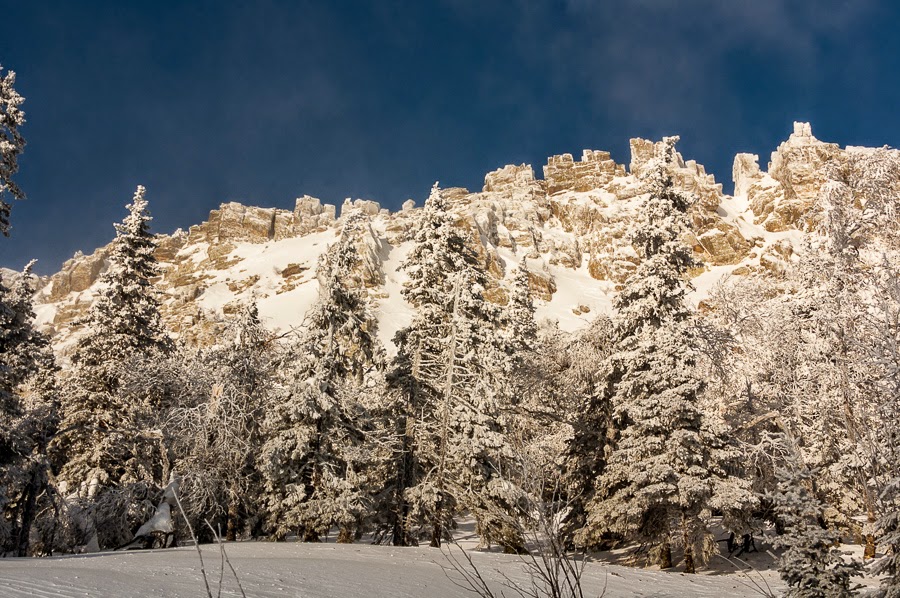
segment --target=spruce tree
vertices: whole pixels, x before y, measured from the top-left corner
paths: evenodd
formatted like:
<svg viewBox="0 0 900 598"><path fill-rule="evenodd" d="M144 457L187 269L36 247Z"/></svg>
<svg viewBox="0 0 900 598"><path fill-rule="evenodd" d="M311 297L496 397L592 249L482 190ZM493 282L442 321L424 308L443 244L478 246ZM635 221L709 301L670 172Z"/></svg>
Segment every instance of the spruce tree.
<svg viewBox="0 0 900 598"><path fill-rule="evenodd" d="M8 71L5 76L0 76L0 235L9 236L11 206L6 197L17 199L24 199L24 194L14 181L13 176L18 172L18 157L24 151L25 141L18 129L25 123L24 113L20 107L24 101L23 97L17 93L14 87L16 75L14 71ZM2 65L0 65L0 75L2 75Z"/></svg>
<svg viewBox="0 0 900 598"><path fill-rule="evenodd" d="M397 510L407 517L402 527L413 542L418 528L431 527L431 546L440 546L458 509L467 508L475 515L482 541L496 540L511 550L521 550L522 540L509 516L519 498L519 491L501 475L511 454L499 417L505 396L503 380L509 354L500 331L500 310L484 298L485 273L436 184L422 213L413 248L402 268L410 277L402 295L417 309L411 325L396 334L397 353L390 376L394 387L407 392L404 424L404 451L397 470L402 473L402 502Z"/></svg>
<svg viewBox="0 0 900 598"><path fill-rule="evenodd" d="M514 357L534 350L538 335L538 328L535 316L535 309L530 291L530 277L526 260L523 258L514 274L509 295L509 300L503 314L507 336L507 343L508 349Z"/></svg>
<svg viewBox="0 0 900 598"><path fill-rule="evenodd" d="M597 366L609 358L613 333L613 323L608 316L598 316L586 330L569 335L557 333L543 359L544 366L537 372L556 372L550 376L550 391L543 401L543 409L552 420L564 422L564 442L559 458L558 499L564 501L568 508L561 522L560 534L570 542L577 531L585 528L588 504L595 498L597 482L605 467L607 454L610 447L611 406L606 387L605 372Z"/></svg>
<svg viewBox="0 0 900 598"><path fill-rule="evenodd" d="M375 321L369 310L364 293L347 281L359 272L360 261L355 244L366 222L364 214L356 212L346 215L341 239L324 253L318 264L319 298L306 316L300 339L287 352L279 371L280 389L266 415L266 441L260 458L265 484L267 521L272 533L280 539L294 530L305 540L315 541L335 525L340 528L339 542L352 542L370 509L370 454L366 445L373 431L373 422L361 395L367 391L383 362L382 350L375 336Z"/></svg>
<svg viewBox="0 0 900 598"><path fill-rule="evenodd" d="M20 399L17 394L17 388L33 373L36 366L34 349L36 344L40 344L42 335L34 330L32 323L34 315L31 303L29 277L32 264L30 262L12 288L8 288L0 279L0 347L3 357L0 367L0 408L4 413L13 414L19 413L21 408Z"/></svg>
<svg viewBox="0 0 900 598"><path fill-rule="evenodd" d="M29 549L30 532L39 508L39 497L47 490L50 468L47 450L49 439L55 434L58 421L58 406L55 374L57 369L48 338L34 328L33 290L31 270L33 262L28 264L11 289L0 283L0 351L3 357L0 373L0 392L3 396L0 412L0 489L0 553L11 553L18 556L26 556Z"/></svg>
<svg viewBox="0 0 900 598"><path fill-rule="evenodd" d="M549 381L548 372L538 372L541 350L534 306L530 291L529 272L524 258L514 273L507 303L501 311L502 325L502 342L507 354L503 363L506 369L499 381L503 387L498 389L506 396L502 399L506 406L501 413L501 424L508 435L508 441L513 444L519 454L522 469L530 469L534 463L525 463L525 455L521 453L536 437L547 431L543 427L546 422L539 423L540 414L533 410L542 411L535 403L535 386L545 386Z"/></svg>
<svg viewBox="0 0 900 598"><path fill-rule="evenodd" d="M604 529L652 544L659 566L670 567L672 540L682 543L686 571L695 572L695 558L703 559L710 544L704 521L719 482L726 477L722 463L727 455L700 408L698 397L704 385L697 373L690 326L692 313L685 303L687 269L698 266L689 247L682 240L688 229L687 211L692 198L675 189L667 167L674 160L677 137L664 138L664 151L646 171L645 180L648 194L633 232L633 243L642 259L613 303L616 310L613 354L603 364L607 384L602 393L610 403L615 435L614 445L599 481L598 490L588 508L587 523L579 541L589 544L596 542Z"/></svg>
<svg viewBox="0 0 900 598"><path fill-rule="evenodd" d="M778 486L773 498L777 514L785 525L785 534L776 538L775 547L785 548L778 562L779 573L789 587L785 595L792 598L847 597L854 595L855 589L851 584L851 576L862 574L862 565L856 561L845 561L839 550L833 547L840 541L839 534L820 525L824 506L809 489L818 472L802 465L797 458L788 467L778 472Z"/></svg>
<svg viewBox="0 0 900 598"><path fill-rule="evenodd" d="M107 268L98 281L98 296L82 323L89 333L80 338L72 357L73 364L84 376L93 391L114 391L116 384L115 367L135 354L157 351L168 353L173 345L161 321L158 301L152 280L159 274L155 251L158 244L148 228L151 218L147 210L144 186L138 186L131 204L127 207L129 213L121 224L115 224L117 234L110 251Z"/></svg>
<svg viewBox="0 0 900 598"><path fill-rule="evenodd" d="M14 532L16 516L14 512L18 493L23 485L22 481L23 473L21 464L25 442L19 433L16 424L22 413L21 399L18 395L18 387L23 380L17 357L20 353L21 319L14 307L10 291L0 278L0 352L3 356L0 366L0 516L0 555L10 552L15 548L16 541Z"/></svg>
<svg viewBox="0 0 900 598"><path fill-rule="evenodd" d="M69 490L96 503L100 489L115 489L114 494L106 494L108 514L121 525L97 523L101 538L114 545L128 537L126 519L143 516L132 512L128 505L164 480L162 449L159 436L146 429L147 419L156 416L157 404L136 404L119 392L120 380L125 370L154 355L167 355L173 346L162 323L152 278L157 275L156 242L149 230L150 217L146 210L145 189L139 185L123 222L115 226L117 235L111 247L107 269L100 277L96 287L98 296L83 321L85 332L78 340L71 357L73 366L63 392L63 418L58 445L66 460L59 476Z"/></svg>

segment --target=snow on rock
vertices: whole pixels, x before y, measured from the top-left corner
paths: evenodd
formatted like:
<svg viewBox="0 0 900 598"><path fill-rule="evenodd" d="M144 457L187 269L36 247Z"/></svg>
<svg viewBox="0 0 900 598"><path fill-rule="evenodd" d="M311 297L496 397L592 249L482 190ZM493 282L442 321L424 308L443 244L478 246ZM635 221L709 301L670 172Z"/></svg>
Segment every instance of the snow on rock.
<svg viewBox="0 0 900 598"><path fill-rule="evenodd" d="M393 342L394 335L411 322L414 312L413 308L403 299L401 292L403 285L408 278L405 272L399 270L413 246L412 242L408 242L392 248L382 265L385 276L385 283L382 288L376 311L379 324L377 335L379 339L386 348L391 356L396 352Z"/></svg>
<svg viewBox="0 0 900 598"><path fill-rule="evenodd" d="M593 150L584 150L580 162L574 162L572 154L566 154L550 157L547 164L543 169L548 193L552 195L561 191L584 191L603 187L617 177L625 177L625 167L617 164L611 158L609 152Z"/></svg>
<svg viewBox="0 0 900 598"><path fill-rule="evenodd" d="M755 154L743 153L739 153L735 156L732 173L734 185L734 196L746 197L748 191L751 185L762 177L759 164L759 156Z"/></svg>
<svg viewBox="0 0 900 598"><path fill-rule="evenodd" d="M484 192L494 192L509 191L518 188L526 187L535 181L534 172L531 165L522 164L518 166L514 165L508 165L485 175Z"/></svg>
<svg viewBox="0 0 900 598"><path fill-rule="evenodd" d="M809 123L794 122L794 131L787 141L783 142L771 156L767 174L776 184L764 178L750 185L745 191L756 216L756 223L762 225L767 231L774 232L803 227L805 217L814 203L819 191L825 180L825 165L842 152L837 144L821 142L813 136Z"/></svg>

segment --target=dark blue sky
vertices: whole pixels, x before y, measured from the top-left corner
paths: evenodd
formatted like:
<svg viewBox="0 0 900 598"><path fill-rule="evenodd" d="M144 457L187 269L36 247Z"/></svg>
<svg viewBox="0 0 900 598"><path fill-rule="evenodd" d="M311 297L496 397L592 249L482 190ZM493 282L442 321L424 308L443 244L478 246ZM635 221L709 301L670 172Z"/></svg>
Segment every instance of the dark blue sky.
<svg viewBox="0 0 900 598"><path fill-rule="evenodd" d="M18 73L17 89L25 98L27 146L18 180L29 200L13 205L11 239L0 239L0 266L20 268L31 257L40 258L39 272L53 272L77 250L88 252L110 240L137 183L146 185L156 232L166 232L200 222L221 202L232 200L291 209L295 197L306 193L338 205L347 196L374 199L393 209L409 197L421 204L432 183L481 189L484 173L508 163L530 162L538 173L547 156L589 148L610 150L618 162L628 162L628 138L681 134L680 152L707 165L730 193L732 156L741 150L759 153L764 168L770 151L789 134L793 120L810 120L817 137L847 145L899 145L900 4L887 1L670 0L596 1L483 0L175 2L1 1L0 63Z"/></svg>

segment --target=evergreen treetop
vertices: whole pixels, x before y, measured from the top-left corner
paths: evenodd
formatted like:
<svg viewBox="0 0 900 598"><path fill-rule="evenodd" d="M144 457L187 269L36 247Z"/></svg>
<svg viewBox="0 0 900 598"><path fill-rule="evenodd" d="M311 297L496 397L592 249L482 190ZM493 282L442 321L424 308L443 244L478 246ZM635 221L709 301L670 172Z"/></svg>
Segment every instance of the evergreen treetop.
<svg viewBox="0 0 900 598"><path fill-rule="evenodd" d="M6 201L6 197L10 195L14 199L24 199L25 195L12 179L18 170L18 157L24 151L25 141L18 129L25 123L24 113L20 107L24 101L23 97L17 93L14 87L16 77L14 71L8 71L5 76L0 77L0 234L9 237L11 205ZM0 64L0 72L4 68Z"/></svg>
<svg viewBox="0 0 900 598"><path fill-rule="evenodd" d="M98 281L98 297L82 322L90 332L79 340L72 358L77 367L107 369L111 364L120 363L136 353L157 350L168 352L173 346L162 323L152 279L159 274L155 253L157 244L149 229L151 218L148 213L144 186L138 186L126 217L121 224L115 224L117 235L112 244L107 268Z"/></svg>

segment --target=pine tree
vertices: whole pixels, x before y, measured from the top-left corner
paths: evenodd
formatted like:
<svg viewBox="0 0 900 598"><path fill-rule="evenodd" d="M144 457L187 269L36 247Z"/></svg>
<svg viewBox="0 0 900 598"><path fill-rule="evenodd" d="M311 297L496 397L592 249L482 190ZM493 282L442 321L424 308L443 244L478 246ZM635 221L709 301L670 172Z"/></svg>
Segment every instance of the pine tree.
<svg viewBox="0 0 900 598"><path fill-rule="evenodd" d="M782 578L790 587L785 595L794 598L847 597L855 594L855 588L851 586L851 576L862 574L862 565L856 561L846 561L835 547L840 538L834 531L826 529L819 523L822 519L823 505L808 488L818 473L802 465L796 458L789 468L780 470L778 474L778 487L773 499L777 513L785 525L785 535L776 538L776 546L785 549L779 560L778 568Z"/></svg>
<svg viewBox="0 0 900 598"><path fill-rule="evenodd" d="M166 353L171 350L172 344L162 323L152 279L159 274L157 262L154 254L157 244L149 229L151 218L148 213L144 186L138 186L132 202L128 207L129 213L122 223L114 225L118 234L112 245L107 270L102 274L98 283L99 295L82 324L91 332L80 339L72 358L74 366L81 371L93 370L86 380L99 391L114 391L116 381L115 366L134 354L155 351Z"/></svg>
<svg viewBox="0 0 900 598"><path fill-rule="evenodd" d="M431 544L439 547L457 510L465 507L475 515L483 542L493 538L511 550L521 550L521 540L510 521L510 512L519 498L519 492L502 474L511 453L499 420L501 403L505 400L503 382L509 353L500 333L500 310L484 299L485 273L456 223L447 201L436 184L426 203L413 248L403 267L410 279L402 295L417 308L412 323L396 335L397 353L390 378L395 388L406 392L406 416L403 421L404 449L398 466L401 501L397 511L407 516L403 526L408 540L413 542L417 526L431 525Z"/></svg>
<svg viewBox="0 0 900 598"><path fill-rule="evenodd" d="M339 542L352 542L370 509L370 471L373 465L367 443L373 431L373 422L361 395L369 389L383 361L382 350L375 336L375 320L369 312L364 293L349 284L347 280L357 274L361 265L355 244L365 222L364 214L356 212L346 216L342 236L322 257L318 266L319 298L305 318L305 330L298 341L287 353L280 371L281 389L266 417L266 442L262 452L261 465L264 477L269 526L277 538L296 530L305 540L314 541L336 524L340 529Z"/></svg>
<svg viewBox="0 0 900 598"><path fill-rule="evenodd" d="M18 386L23 381L17 357L20 353L19 342L21 337L20 316L14 308L10 290L0 281L0 352L3 356L0 366L0 516L0 555L10 552L16 547L17 540L14 529L16 520L15 507L17 495L22 485L23 473L21 463L24 451L24 440L18 432L16 423L22 412L21 400L18 394Z"/></svg>
<svg viewBox="0 0 900 598"><path fill-rule="evenodd" d="M83 320L85 334L78 340L71 358L73 367L63 393L63 420L58 445L66 461L59 476L70 490L97 503L99 489L110 488L116 491L105 496L110 500L110 517L121 522L130 517L143 517L128 510L135 490L142 497L155 485L164 482L160 438L146 429L147 417L155 414L158 406L153 404L133 404L118 390L123 373L152 355L167 355L173 346L161 322L158 303L151 279L158 273L154 254L156 243L149 230L144 187L138 186L124 222L116 225L117 235L112 244L107 270L102 274L97 285L98 297ZM98 521L98 533L115 546L129 535L124 522L115 529L106 529Z"/></svg>
<svg viewBox="0 0 900 598"><path fill-rule="evenodd" d="M499 382L502 387L497 389L506 396L501 399L508 406L501 414L500 423L511 439L515 437L516 448L522 450L529 441L532 429L536 424L527 404L529 396L536 381L533 376L540 351L539 347L538 326L535 317L535 310L530 292L529 275L526 262L523 258L513 277L507 303L500 313L502 324L502 346L507 353L502 363L507 368Z"/></svg>
<svg viewBox="0 0 900 598"><path fill-rule="evenodd" d="M580 535L580 541L589 544L598 541L600 532L608 530L655 544L655 553L661 567L671 567L671 543L679 529L686 571L694 572L696 558L703 558L711 544L704 523L719 480L727 478L722 462L727 455L700 408L698 398L703 386L695 370L696 362L690 330L691 313L683 300L688 286L684 279L689 268L697 266L690 248L681 241L688 228L687 210L692 200L674 188L667 166L675 157L675 138L665 138L664 154L645 172L649 195L633 233L633 243L643 259L615 299L616 321L614 351L603 366L607 381L603 394L611 404L616 438L599 482L599 489L588 508L587 525Z"/></svg>
<svg viewBox="0 0 900 598"><path fill-rule="evenodd" d="M507 334L507 346L514 356L520 355L533 350L538 334L538 329L535 317L535 310L530 290L530 277L526 260L523 258L514 275L508 303L503 315Z"/></svg>
<svg viewBox="0 0 900 598"><path fill-rule="evenodd" d="M16 392L18 386L22 384L35 369L35 360L34 347L40 337L31 325L34 314L31 305L31 298L28 292L29 286L27 279L32 265L30 262L13 288L7 288L0 280L0 347L4 359L0 364L0 408L6 414L18 414L21 408L20 400Z"/></svg>
<svg viewBox="0 0 900 598"><path fill-rule="evenodd" d="M564 445L560 455L559 497L569 508L561 523L561 535L569 542L577 531L585 527L587 506L595 497L597 481L604 470L610 442L609 435L611 424L611 405L605 390L606 379L603 371L597 366L609 358L613 324L607 316L598 316L586 330L570 335L557 335L544 358L545 365L539 371L558 371L550 377L553 390L544 401L544 408L551 418L565 423Z"/></svg>
<svg viewBox="0 0 900 598"><path fill-rule="evenodd" d="M0 462L3 466L0 475L0 508L3 516L0 525L0 551L26 556L28 552L30 532L38 511L39 498L47 487L50 465L47 455L48 441L55 433L58 422L58 406L55 380L56 364L47 337L34 328L31 273L32 262L27 265L11 290L0 284L0 307L5 315L0 326L0 353L4 355L0 391L3 395L0 431Z"/></svg>
<svg viewBox="0 0 900 598"><path fill-rule="evenodd" d="M14 87L16 75L14 71L8 71L5 77L0 76L0 232L5 236L9 236L10 226L10 215L11 205L6 201L7 195L14 199L24 199L24 194L14 182L12 177L18 172L18 157L23 151L26 144L18 129L25 123L24 113L20 107L24 101L23 97L17 93ZM0 73L2 73L2 65L0 65Z"/></svg>

